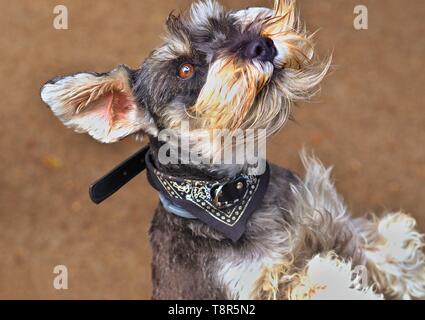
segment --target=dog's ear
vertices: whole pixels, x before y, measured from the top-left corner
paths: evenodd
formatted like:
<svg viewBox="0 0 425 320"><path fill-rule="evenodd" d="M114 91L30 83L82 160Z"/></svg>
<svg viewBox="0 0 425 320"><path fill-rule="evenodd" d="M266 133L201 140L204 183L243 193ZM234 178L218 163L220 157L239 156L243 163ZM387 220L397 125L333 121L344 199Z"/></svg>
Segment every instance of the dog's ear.
<svg viewBox="0 0 425 320"><path fill-rule="evenodd" d="M129 135L146 129L150 121L147 116L147 111L137 103L132 91L132 70L125 66L120 66L106 74L86 73L80 73L51 80L42 87L41 94L42 99L51 109L56 116L67 126L81 133L87 133L96 139L104 143L110 143L115 142Z"/></svg>

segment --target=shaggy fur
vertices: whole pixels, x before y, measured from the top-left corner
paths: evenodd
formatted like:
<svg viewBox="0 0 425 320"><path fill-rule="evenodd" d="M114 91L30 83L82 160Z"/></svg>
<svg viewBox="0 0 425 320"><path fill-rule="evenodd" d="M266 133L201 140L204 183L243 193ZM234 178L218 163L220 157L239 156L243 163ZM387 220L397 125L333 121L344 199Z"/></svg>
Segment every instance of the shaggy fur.
<svg viewBox="0 0 425 320"><path fill-rule="evenodd" d="M320 60L315 53L312 34L302 25L295 9L295 1L275 0L274 9L253 8L237 11L227 11L214 0L202 0L194 3L188 12L168 17L164 43L153 51L140 68L134 71L124 65L108 73L81 73L53 79L42 88L41 97L63 123L79 132L86 132L101 142L114 142L131 134L148 136L156 168L166 174L186 178L217 180L232 177L249 168L249 157L244 163L212 165L208 164L162 164L158 156L164 141L161 131L181 128L186 122L191 130L189 137L174 131L179 139L187 138L195 150L208 149L202 156L208 161L224 150L198 141L200 137L210 137L216 129L225 129L231 133L245 129L266 130L266 137L278 131L288 121L292 104L311 97L329 70L331 58ZM153 250L153 298L160 299L425 299L425 258L422 248L424 244L422 236L415 229L415 220L404 213L387 214L381 219L374 217L353 219L330 179L331 170L324 167L318 160L303 153L302 158L307 172L303 180L285 169L271 165L271 181L260 207L253 214L241 239L235 244L200 221L187 220L171 215L159 204L149 233ZM189 64L194 71L192 77L184 79L178 75L181 67ZM249 54L250 45L266 42L269 47L255 47L257 55ZM254 141L260 139L260 134L252 136Z"/></svg>
<svg viewBox="0 0 425 320"><path fill-rule="evenodd" d="M359 275L353 267L351 262L347 262L340 259L334 254L330 253L323 257L318 255L309 261L304 271L297 277L297 284L292 286L287 295L290 300L328 300L332 299L351 300L382 300L384 295L375 293L372 287L365 286L362 282L361 275Z"/></svg>
<svg viewBox="0 0 425 320"><path fill-rule="evenodd" d="M154 257L154 298L161 299L180 297L185 299L203 297L210 299L222 298L231 299L380 299L384 298L425 299L424 260L422 237L414 230L414 219L402 213L388 215L380 220L352 219L342 199L335 190L328 170L318 160L304 154L302 158L306 167L306 176L302 180L283 169L273 166L270 189L262 205L249 222L246 234L237 245L233 245L220 235L201 223L184 221L164 213L162 209L156 215L151 231L151 235L154 251L163 253ZM362 282L356 271L360 265L367 282ZM196 289L199 282L210 288L209 293ZM180 275L190 273L191 277L182 283ZM177 287L190 286L184 293L175 291Z"/></svg>
<svg viewBox="0 0 425 320"><path fill-rule="evenodd" d="M409 299L414 298L421 299L425 298L425 261L422 249L424 243L421 235L414 230L415 224L414 219L402 213L389 214L380 219L374 217L373 220L361 219L352 219L342 199L337 193L330 178L330 169L325 169L321 163L313 157L307 157L303 152L302 159L306 168L306 178L297 186L292 184L291 188L294 199L294 206L288 210L292 223L286 231L290 240L286 242L286 247L280 246L282 256L288 255L292 257L279 265L266 270L260 282L258 295L265 298L278 297L278 292L286 298L299 297L300 283L316 283L321 286L321 292L319 296L333 299L346 298L355 298L357 293L352 295L349 291L344 291L340 281L338 290L331 286L323 284L329 283L328 272L333 266L325 261L321 266L314 262L316 276L311 276L310 268L316 254L329 255L332 251L336 260L341 265L342 261L349 259L348 264L341 268L333 268L335 283L338 277L346 278L346 290L351 290L351 283L346 275L351 266L365 266L369 282L357 289L367 294L362 298L367 298L372 291L383 294L386 298Z"/></svg>

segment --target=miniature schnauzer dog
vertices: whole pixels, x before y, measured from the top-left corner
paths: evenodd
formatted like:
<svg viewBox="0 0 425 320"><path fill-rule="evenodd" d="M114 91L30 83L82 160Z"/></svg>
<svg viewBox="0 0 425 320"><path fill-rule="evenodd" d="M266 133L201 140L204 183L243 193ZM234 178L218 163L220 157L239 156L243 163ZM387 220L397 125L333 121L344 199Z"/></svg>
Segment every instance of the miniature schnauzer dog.
<svg viewBox="0 0 425 320"><path fill-rule="evenodd" d="M122 65L107 73L79 73L50 80L41 90L42 99L66 126L87 133L100 142L111 143L130 135L145 135L149 140L149 150L146 155L149 181L159 192L161 200L151 224L150 237L153 250L152 274L153 299L425 299L425 267L422 236L415 229L416 222L412 217L400 212L377 217L352 218L345 204L334 188L330 173L314 156L301 155L307 172L302 179L286 169L267 164L262 173L248 173L249 164L230 165L179 163L164 164L159 159L163 142L160 137L161 130L179 128L184 122L189 123L190 130L203 129L210 133L214 129L238 130L267 129L267 136L279 131L289 118L291 104L311 98L329 70L331 59L319 60L314 51L312 36L299 20L293 0L275 0L274 8L251 8L229 12L213 0L202 0L193 4L188 12L168 17L163 45L153 51L138 70ZM191 137L191 148L197 145L196 138ZM212 157L214 153L208 153L203 157Z"/></svg>

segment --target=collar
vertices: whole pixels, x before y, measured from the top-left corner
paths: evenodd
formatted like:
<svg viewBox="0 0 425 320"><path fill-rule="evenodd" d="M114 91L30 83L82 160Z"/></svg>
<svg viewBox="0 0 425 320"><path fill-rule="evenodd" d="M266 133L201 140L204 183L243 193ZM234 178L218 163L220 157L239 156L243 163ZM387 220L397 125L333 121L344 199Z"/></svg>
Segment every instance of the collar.
<svg viewBox="0 0 425 320"><path fill-rule="evenodd" d="M161 201L165 209L169 212L188 219L192 219L196 218L235 242L241 238L245 231L247 221L259 206L267 190L270 174L269 164L267 164L265 173L261 176L249 175L241 173L232 178L228 178L220 180L209 180L187 179L166 174L158 170L154 165L151 153L147 152L145 160L147 168L147 174L149 182L156 190L160 192Z"/></svg>
<svg viewBox="0 0 425 320"><path fill-rule="evenodd" d="M259 176L241 173L234 177L220 180L208 180L186 179L169 175L159 171L154 165L149 147L145 147L93 184L89 190L92 201L98 204L111 196L146 168L148 180L153 187L160 193L160 200L167 212L186 219L198 219L235 242L241 238L245 231L247 222L251 216L260 205L268 187L270 176L270 169L268 163L264 173Z"/></svg>
<svg viewBox="0 0 425 320"><path fill-rule="evenodd" d="M197 220L197 218L185 209L175 204L170 200L163 193L159 193L159 197L161 202L163 206L166 211L175 215L181 218L182 218L190 220Z"/></svg>

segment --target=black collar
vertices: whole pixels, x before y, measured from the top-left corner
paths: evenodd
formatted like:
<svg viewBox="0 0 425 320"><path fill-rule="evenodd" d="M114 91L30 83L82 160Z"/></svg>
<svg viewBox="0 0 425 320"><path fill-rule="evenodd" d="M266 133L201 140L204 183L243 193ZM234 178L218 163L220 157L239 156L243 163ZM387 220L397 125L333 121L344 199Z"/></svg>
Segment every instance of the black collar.
<svg viewBox="0 0 425 320"><path fill-rule="evenodd" d="M237 242L244 233L247 221L259 206L267 190L270 176L270 169L268 163L265 171L261 176L249 175L241 173L231 179L215 180L206 180L186 179L172 176L161 172L155 167L149 147L145 147L113 170L90 187L90 197L97 205L112 195L146 168L149 182L161 195L161 200L176 207L180 208L230 239Z"/></svg>

